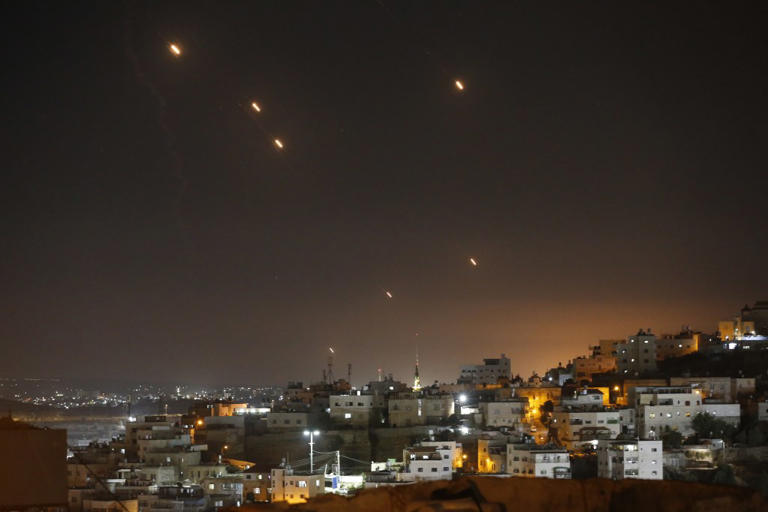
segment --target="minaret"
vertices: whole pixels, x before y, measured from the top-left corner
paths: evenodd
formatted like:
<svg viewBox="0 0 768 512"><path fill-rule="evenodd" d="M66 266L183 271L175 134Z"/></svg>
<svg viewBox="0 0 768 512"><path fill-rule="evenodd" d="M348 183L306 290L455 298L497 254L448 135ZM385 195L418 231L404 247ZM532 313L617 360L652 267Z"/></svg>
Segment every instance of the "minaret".
<svg viewBox="0 0 768 512"><path fill-rule="evenodd" d="M414 381L413 390L418 392L421 388L419 372L419 358L418 349L417 347L416 360L415 370L414 377Z"/></svg>

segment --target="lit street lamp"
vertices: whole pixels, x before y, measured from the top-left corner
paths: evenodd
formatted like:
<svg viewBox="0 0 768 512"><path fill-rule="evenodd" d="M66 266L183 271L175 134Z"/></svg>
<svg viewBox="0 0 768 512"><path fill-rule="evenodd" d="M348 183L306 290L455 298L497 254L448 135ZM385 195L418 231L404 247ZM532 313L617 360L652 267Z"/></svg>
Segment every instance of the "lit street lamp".
<svg viewBox="0 0 768 512"><path fill-rule="evenodd" d="M314 431L304 430L304 436L309 436L310 439L309 442L310 451L309 449L310 461L310 474L314 473L313 472L313 457L314 435L320 435L319 430L312 430Z"/></svg>

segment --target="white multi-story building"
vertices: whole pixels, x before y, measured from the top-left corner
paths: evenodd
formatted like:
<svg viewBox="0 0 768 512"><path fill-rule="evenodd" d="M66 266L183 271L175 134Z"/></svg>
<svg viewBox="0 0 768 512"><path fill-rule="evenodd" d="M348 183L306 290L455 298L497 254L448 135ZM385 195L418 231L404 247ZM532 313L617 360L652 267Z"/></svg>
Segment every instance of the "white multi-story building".
<svg viewBox="0 0 768 512"><path fill-rule="evenodd" d="M443 449L442 447L430 446L414 446L404 449L403 454L403 466L404 470L398 474L399 481L447 480L452 479L452 454L450 449Z"/></svg>
<svg viewBox="0 0 768 512"><path fill-rule="evenodd" d="M497 384L500 378L509 380L511 376L510 365L510 359L505 356L505 354L501 354L500 358L485 358L482 365L465 365L461 367L460 372L459 382L463 382L475 384Z"/></svg>
<svg viewBox="0 0 768 512"><path fill-rule="evenodd" d="M482 415L483 423L485 427L507 427L513 429L517 429L523 422L526 416L528 403L527 399L509 399L511 400L492 402L479 402L479 410Z"/></svg>
<svg viewBox="0 0 768 512"><path fill-rule="evenodd" d="M527 443L525 444L507 444L507 462L506 473L521 477L538 478L571 479L571 469L569 453L565 448L538 445Z"/></svg>
<svg viewBox="0 0 768 512"><path fill-rule="evenodd" d="M559 406L555 410L552 415L551 427L557 429L558 440L570 449L601 439L615 439L621 432L621 414L619 410L600 407L601 410L589 410L563 407Z"/></svg>
<svg viewBox="0 0 768 512"><path fill-rule="evenodd" d="M652 333L641 330L635 335L629 336L625 342L616 345L616 358L617 372L622 376L636 376L656 370L656 337Z"/></svg>
<svg viewBox="0 0 768 512"><path fill-rule="evenodd" d="M638 434L643 437L654 439L667 430L677 431L686 436L693 434L692 421L698 413L708 413L737 427L740 421L740 403L722 403L702 400L702 394L701 390L684 387L666 387L638 387L631 391L629 396L636 409L636 426Z"/></svg>
<svg viewBox="0 0 768 512"><path fill-rule="evenodd" d="M644 479L659 480L663 479L663 458L662 441L652 440L601 440L598 444L598 477L612 479Z"/></svg>
<svg viewBox="0 0 768 512"><path fill-rule="evenodd" d="M634 404L636 411L636 432L643 438L655 439L667 429L677 431L684 435L689 435L693 433L692 420L697 413L703 412L701 407L702 403L701 396L689 387L668 387L637 387L629 392L630 404Z"/></svg>
<svg viewBox="0 0 768 512"><path fill-rule="evenodd" d="M418 444L423 447L433 447L439 450L444 460L447 460L451 461L452 468L458 468L463 466L463 449L462 444L455 441L422 441Z"/></svg>

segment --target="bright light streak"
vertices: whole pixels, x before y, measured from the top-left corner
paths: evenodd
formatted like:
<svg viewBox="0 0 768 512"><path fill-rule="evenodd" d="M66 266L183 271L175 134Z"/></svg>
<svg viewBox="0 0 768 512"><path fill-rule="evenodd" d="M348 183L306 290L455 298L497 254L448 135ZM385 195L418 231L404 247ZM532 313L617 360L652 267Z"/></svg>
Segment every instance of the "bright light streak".
<svg viewBox="0 0 768 512"><path fill-rule="evenodd" d="M281 140L276 138L275 140L274 138L274 143L279 149L283 149L284 147L284 146Z"/></svg>
<svg viewBox="0 0 768 512"><path fill-rule="evenodd" d="M456 88L460 91L462 91L464 90L464 86L462 82L458 80L455 80L455 84Z"/></svg>
<svg viewBox="0 0 768 512"><path fill-rule="evenodd" d="M331 347L329 347L330 352L334 354L335 354L335 352L333 348Z"/></svg>
<svg viewBox="0 0 768 512"><path fill-rule="evenodd" d="M478 266L478 264L476 260L474 258L470 257L469 260L472 265L476 267Z"/></svg>
<svg viewBox="0 0 768 512"><path fill-rule="evenodd" d="M170 43L169 46L170 51L175 55L178 56L182 55L181 54L181 50L179 46L174 43Z"/></svg>
<svg viewBox="0 0 768 512"><path fill-rule="evenodd" d="M261 108L255 101L251 103L252 108L257 112L261 112Z"/></svg>
<svg viewBox="0 0 768 512"><path fill-rule="evenodd" d="M388 298L392 299L393 297L392 293L388 291L385 291L385 295L386 294Z"/></svg>

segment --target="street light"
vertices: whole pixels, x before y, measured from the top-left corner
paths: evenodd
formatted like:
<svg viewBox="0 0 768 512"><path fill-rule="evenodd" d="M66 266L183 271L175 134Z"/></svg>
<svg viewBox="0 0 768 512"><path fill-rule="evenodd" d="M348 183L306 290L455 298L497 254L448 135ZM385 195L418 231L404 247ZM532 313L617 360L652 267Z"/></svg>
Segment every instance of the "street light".
<svg viewBox="0 0 768 512"><path fill-rule="evenodd" d="M304 430L304 436L309 436L310 439L309 442L310 451L309 449L310 461L310 474L314 473L313 472L313 457L314 435L321 435L319 430L308 431L310 430Z"/></svg>

